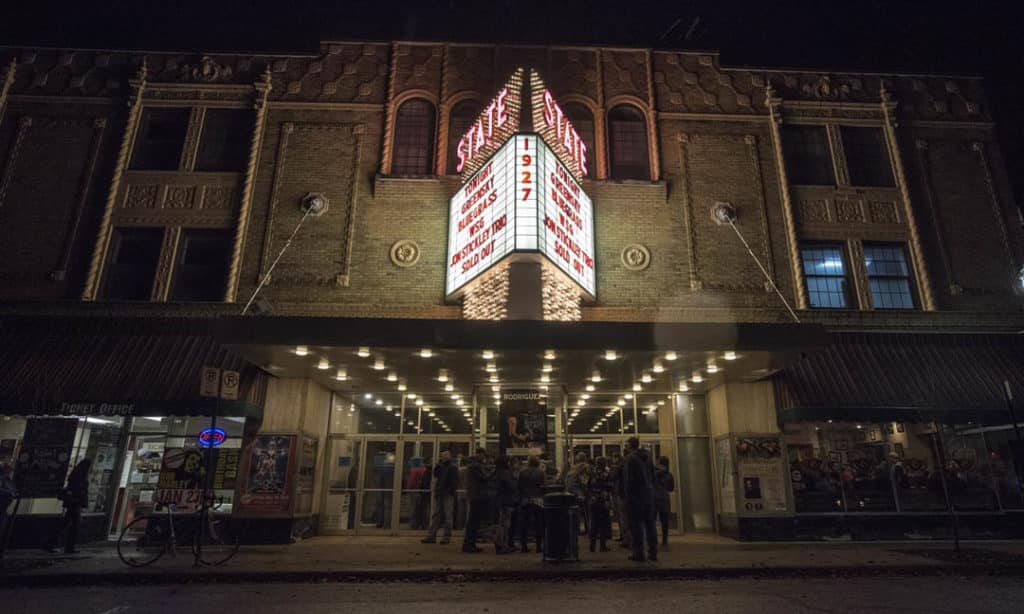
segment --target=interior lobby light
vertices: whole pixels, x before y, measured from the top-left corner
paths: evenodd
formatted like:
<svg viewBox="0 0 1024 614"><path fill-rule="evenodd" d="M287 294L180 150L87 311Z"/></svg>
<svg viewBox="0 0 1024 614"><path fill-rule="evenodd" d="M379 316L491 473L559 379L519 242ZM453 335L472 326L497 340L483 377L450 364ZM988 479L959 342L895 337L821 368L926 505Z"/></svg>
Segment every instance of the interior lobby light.
<svg viewBox="0 0 1024 614"><path fill-rule="evenodd" d="M707 372L710 374L718 373L719 369L717 365L714 361L709 361L708 365L707 366Z"/></svg>
<svg viewBox="0 0 1024 614"><path fill-rule="evenodd" d="M542 367L542 371L546 373L549 373L553 371L553 366L549 363L545 363Z"/></svg>
<svg viewBox="0 0 1024 614"><path fill-rule="evenodd" d="M392 382L396 382L398 379L397 373L393 372L390 372L387 377L387 381Z"/></svg>
<svg viewBox="0 0 1024 614"><path fill-rule="evenodd" d="M407 395L407 397L408 399L413 400L417 398L417 396L415 393L411 393Z"/></svg>
<svg viewBox="0 0 1024 614"><path fill-rule="evenodd" d="M556 358L556 354L554 350L550 349L549 349L545 351L544 355L544 359L547 360L553 360Z"/></svg>
<svg viewBox="0 0 1024 614"><path fill-rule="evenodd" d="M424 403L422 399L420 398L421 399L416 399L415 402L416 406L420 407L423 406Z"/></svg>
<svg viewBox="0 0 1024 614"><path fill-rule="evenodd" d="M684 381L680 381L678 386L678 390L681 392L688 392L689 388L686 382Z"/></svg>
<svg viewBox="0 0 1024 614"><path fill-rule="evenodd" d="M404 382L400 382L397 386L397 390L401 392L403 392L407 390L407 386Z"/></svg>
<svg viewBox="0 0 1024 614"><path fill-rule="evenodd" d="M633 394L628 393L624 395L623 398L627 400L631 400L633 398Z"/></svg>
<svg viewBox="0 0 1024 614"><path fill-rule="evenodd" d="M585 401L584 399L580 399L577 401L577 405L582 407L583 406L585 405Z"/></svg>
<svg viewBox="0 0 1024 614"><path fill-rule="evenodd" d="M642 376L641 378L641 382L644 383L649 383L651 382L653 378L650 374L645 372Z"/></svg>
<svg viewBox="0 0 1024 614"><path fill-rule="evenodd" d="M486 349L482 351L482 356L485 360L489 360L494 358L494 354L493 350L490 350Z"/></svg>
<svg viewBox="0 0 1024 614"><path fill-rule="evenodd" d="M592 384L588 384L585 388L588 392L592 392L595 391L595 386Z"/></svg>
<svg viewBox="0 0 1024 614"><path fill-rule="evenodd" d="M365 358L370 356L370 349L367 347L359 347L357 353L359 357Z"/></svg>
<svg viewBox="0 0 1024 614"><path fill-rule="evenodd" d="M364 398L367 399L372 399L373 397L374 396L370 393L365 393Z"/></svg>
<svg viewBox="0 0 1024 614"><path fill-rule="evenodd" d="M731 361L736 360L737 356L735 352L733 351L727 351L726 353L725 351L723 358L728 361Z"/></svg>
<svg viewBox="0 0 1024 614"><path fill-rule="evenodd" d="M454 385L452 382L448 382L445 386L445 390L446 392L450 392L454 391Z"/></svg>
<svg viewBox="0 0 1024 614"><path fill-rule="evenodd" d="M456 399L456 405L460 406L463 405L464 401L460 398L458 399Z"/></svg>
<svg viewBox="0 0 1024 614"><path fill-rule="evenodd" d="M375 403L378 407L379 406L383 405L383 401L380 399L376 399Z"/></svg>
<svg viewBox="0 0 1024 614"><path fill-rule="evenodd" d="M602 377L600 373L597 369L596 369L592 371L591 377L591 381L595 383L598 383L602 381Z"/></svg>
<svg viewBox="0 0 1024 614"><path fill-rule="evenodd" d="M492 396L494 400L500 400L501 396L500 393L494 393Z"/></svg>
<svg viewBox="0 0 1024 614"><path fill-rule="evenodd" d="M674 351L668 351L665 355L665 360L672 361L673 361L677 360L678 356L676 352Z"/></svg>
<svg viewBox="0 0 1024 614"><path fill-rule="evenodd" d="M376 359L374 363L373 368L375 370L384 370L385 368L385 364L383 360L381 359Z"/></svg>
<svg viewBox="0 0 1024 614"><path fill-rule="evenodd" d="M606 350L604 354L605 361L606 360L613 361L617 359L617 354L615 350Z"/></svg>
<svg viewBox="0 0 1024 614"><path fill-rule="evenodd" d="M317 369L322 370L326 370L330 368L329 360L325 357L321 357L318 363Z"/></svg>
<svg viewBox="0 0 1024 614"><path fill-rule="evenodd" d="M419 356L423 358L428 358L432 357L432 350L429 348L422 348L419 352Z"/></svg>
<svg viewBox="0 0 1024 614"><path fill-rule="evenodd" d="M486 364L485 369L488 373L493 373L497 371L497 367L495 362L490 362Z"/></svg>
<svg viewBox="0 0 1024 614"><path fill-rule="evenodd" d="M492 392L499 392L500 390L500 386L496 385L491 386Z"/></svg>
<svg viewBox="0 0 1024 614"><path fill-rule="evenodd" d="M438 375L438 381L443 382L447 382L448 380L448 373L447 369L440 369Z"/></svg>
<svg viewBox="0 0 1024 614"><path fill-rule="evenodd" d="M546 374L543 374L539 380L543 383L550 383L550 376Z"/></svg>
<svg viewBox="0 0 1024 614"><path fill-rule="evenodd" d="M665 370L663 365L660 361L656 360L653 365L652 369L654 373L661 373Z"/></svg>
<svg viewBox="0 0 1024 614"><path fill-rule="evenodd" d="M335 379L339 381L344 381L348 379L347 370L343 368L338 368L336 374Z"/></svg>
<svg viewBox="0 0 1024 614"><path fill-rule="evenodd" d="M294 353L299 356L305 356L309 354L308 347L303 345L295 346Z"/></svg>
<svg viewBox="0 0 1024 614"><path fill-rule="evenodd" d="M703 378L700 372L701 371L694 371L691 380L694 383L701 383L703 380Z"/></svg>
<svg viewBox="0 0 1024 614"><path fill-rule="evenodd" d="M456 400L460 398L460 395L458 394L451 394L450 397L452 400Z"/></svg>
<svg viewBox="0 0 1024 614"><path fill-rule="evenodd" d="M642 385L638 383L635 383L632 388L634 392L638 392L642 390Z"/></svg>
<svg viewBox="0 0 1024 614"><path fill-rule="evenodd" d="M626 401L624 399L620 399L617 401L617 405L620 406L624 406L626 405Z"/></svg>
<svg viewBox="0 0 1024 614"><path fill-rule="evenodd" d="M496 374L492 374L489 378L490 383L496 383L500 380Z"/></svg>
<svg viewBox="0 0 1024 614"><path fill-rule="evenodd" d="M582 394L581 397L582 399L586 400L590 398L590 395L588 394Z"/></svg>

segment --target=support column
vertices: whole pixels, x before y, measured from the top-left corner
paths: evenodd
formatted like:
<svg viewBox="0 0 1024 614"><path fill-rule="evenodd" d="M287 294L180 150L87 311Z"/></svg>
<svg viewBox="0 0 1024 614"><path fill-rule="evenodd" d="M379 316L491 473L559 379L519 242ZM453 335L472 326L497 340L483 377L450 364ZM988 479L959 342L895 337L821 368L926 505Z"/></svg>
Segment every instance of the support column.
<svg viewBox="0 0 1024 614"><path fill-rule="evenodd" d="M895 116L896 102L892 101L889 93L883 85L880 91L881 106L884 119L883 127L890 154L894 174L904 207L904 213L910 236L910 249L921 297L922 309L933 312L936 308L931 281L928 275L917 223L913 208L901 154L895 129L896 125Z"/></svg>
<svg viewBox="0 0 1024 614"><path fill-rule="evenodd" d="M260 82L254 85L256 92L255 110L256 114L253 134L250 144L250 149L241 199L225 298L225 302L232 303L236 301L248 227L254 192L254 185L265 129L268 96L272 88L270 67L268 63L265 69Z"/></svg>
<svg viewBox="0 0 1024 614"><path fill-rule="evenodd" d="M794 290L798 309L804 310L808 308L807 294L803 279L795 219L792 200L785 163L780 126L782 122L781 109L782 99L774 96L774 89L770 83L766 87L766 105L769 111L770 118L769 122L780 190L788 250L793 278Z"/></svg>
<svg viewBox="0 0 1024 614"><path fill-rule="evenodd" d="M142 60L135 78L129 82L132 93L129 103L129 109L124 132L112 178L110 187L99 229L82 298L83 302L96 300L101 275L112 232L111 223L122 180L128 164L130 153L134 143L143 104L143 97L147 83L148 71L145 59Z"/></svg>

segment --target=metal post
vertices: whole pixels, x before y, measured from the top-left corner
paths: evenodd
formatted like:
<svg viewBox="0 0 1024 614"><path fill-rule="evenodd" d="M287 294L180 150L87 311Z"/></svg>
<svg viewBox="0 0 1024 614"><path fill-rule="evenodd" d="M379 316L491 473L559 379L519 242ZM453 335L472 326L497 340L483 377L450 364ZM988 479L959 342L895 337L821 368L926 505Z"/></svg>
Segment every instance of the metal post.
<svg viewBox="0 0 1024 614"><path fill-rule="evenodd" d="M200 526L195 537L197 541L194 560L194 567L198 567L200 563L204 533L208 530L208 522L212 500L212 486L211 481L214 468L214 450L213 439L216 427L220 396L220 382L218 382L218 394L214 399L214 405L210 425L210 439L206 446L206 471L203 482L203 489L201 501L201 509ZM198 442L202 448L202 438Z"/></svg>
<svg viewBox="0 0 1024 614"><path fill-rule="evenodd" d="M942 448L938 440L939 433L937 432L938 426L936 423L936 432L932 433L932 439L937 461L940 463L939 473L949 516L954 537L954 550L958 555L960 551L958 520L956 516L953 503L950 497L948 485L946 477L946 463Z"/></svg>

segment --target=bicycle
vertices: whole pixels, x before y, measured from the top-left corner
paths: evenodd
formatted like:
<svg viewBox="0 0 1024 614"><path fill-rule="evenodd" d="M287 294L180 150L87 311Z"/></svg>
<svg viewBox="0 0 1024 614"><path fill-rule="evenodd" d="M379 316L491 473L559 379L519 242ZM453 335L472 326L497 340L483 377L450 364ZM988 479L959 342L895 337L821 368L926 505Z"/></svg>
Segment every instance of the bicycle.
<svg viewBox="0 0 1024 614"><path fill-rule="evenodd" d="M174 503L163 504L166 514L160 512L160 504L155 508L156 512L138 517L124 528L117 542L117 552L122 562L133 567L144 567L154 562L166 553L176 556L178 544L189 540L192 552L202 564L214 566L221 565L233 557L239 549L238 537L231 528L227 518L218 516L212 513L224 503L222 498L207 508L205 528L203 524L203 513L201 508L186 515L174 515Z"/></svg>

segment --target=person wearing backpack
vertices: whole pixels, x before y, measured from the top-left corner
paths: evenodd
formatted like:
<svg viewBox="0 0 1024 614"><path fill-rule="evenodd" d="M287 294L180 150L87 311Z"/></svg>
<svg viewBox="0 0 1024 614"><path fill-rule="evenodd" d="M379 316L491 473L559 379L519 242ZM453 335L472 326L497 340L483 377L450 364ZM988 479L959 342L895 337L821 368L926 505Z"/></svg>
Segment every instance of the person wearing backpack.
<svg viewBox="0 0 1024 614"><path fill-rule="evenodd" d="M669 458L661 455L658 460L654 474L654 488L655 510L661 525L662 535L661 546L667 549L668 543L668 529L671 510L671 500L670 495L675 489L674 477L669 470Z"/></svg>

